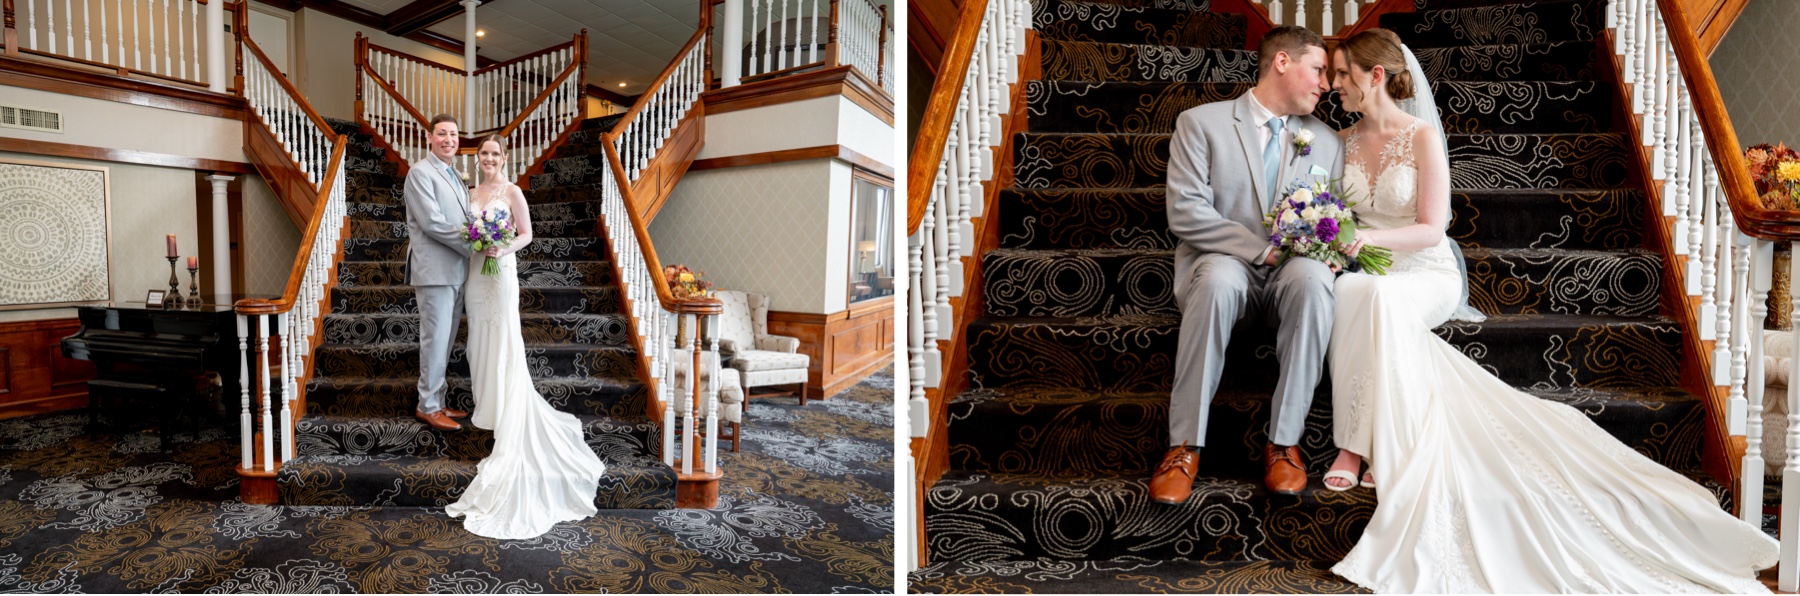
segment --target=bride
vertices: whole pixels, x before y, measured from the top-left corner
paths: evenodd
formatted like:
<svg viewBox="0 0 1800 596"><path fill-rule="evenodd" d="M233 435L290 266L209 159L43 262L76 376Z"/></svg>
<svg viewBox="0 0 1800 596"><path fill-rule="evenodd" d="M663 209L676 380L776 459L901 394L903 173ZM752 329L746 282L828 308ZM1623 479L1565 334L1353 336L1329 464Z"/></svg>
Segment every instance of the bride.
<svg viewBox="0 0 1800 596"><path fill-rule="evenodd" d="M1361 201L1353 209L1368 231L1359 231L1352 255L1365 244L1395 251L1390 275L1345 274L1335 282L1336 314L1330 349L1335 441L1342 450L1325 482L1332 491L1377 485L1379 503L1360 540L1333 572L1376 592L1767 592L1755 572L1776 563L1776 541L1722 510L1711 492L1621 444L1573 408L1520 392L1492 375L1430 331L1448 319L1479 320L1480 314L1466 308L1463 277L1445 229L1449 216L1450 169L1436 110L1416 61L1393 32L1376 28L1348 38L1332 53L1333 84L1347 110L1363 114L1359 123L1345 130L1344 190ZM1370 458L1372 475L1355 476L1363 457ZM1417 94L1411 112L1400 103Z"/></svg>
<svg viewBox="0 0 1800 596"><path fill-rule="evenodd" d="M445 508L450 517L466 517L464 527L473 534L499 539L524 539L542 535L558 522L581 519L596 513L594 500L605 466L584 441L582 425L574 415L556 410L535 389L528 370L521 327L516 253L531 242L532 232L528 207L521 191L501 174L507 155L503 139L493 134L480 141L477 157L481 183L471 192L473 213L487 211L507 213L517 238L508 247L492 247L472 257L465 289L465 307L468 317L467 348L474 402L471 424L494 432L493 452L479 463L477 475L458 501ZM480 273L487 256L499 259L499 273L493 276Z"/></svg>

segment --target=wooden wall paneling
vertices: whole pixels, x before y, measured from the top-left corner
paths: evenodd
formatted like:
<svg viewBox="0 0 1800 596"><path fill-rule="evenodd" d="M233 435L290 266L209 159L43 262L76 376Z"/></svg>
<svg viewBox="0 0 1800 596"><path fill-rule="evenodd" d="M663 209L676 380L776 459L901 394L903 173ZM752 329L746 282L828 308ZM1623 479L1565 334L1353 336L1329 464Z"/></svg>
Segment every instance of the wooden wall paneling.
<svg viewBox="0 0 1800 596"><path fill-rule="evenodd" d="M242 174L255 172L249 163L208 159L122 149L117 149L7 137L0 137L0 151L131 164L178 168Z"/></svg>
<svg viewBox="0 0 1800 596"><path fill-rule="evenodd" d="M632 188L636 203L634 207L646 223L651 222L672 193L682 176L690 169L704 142L705 107L702 103L696 105L677 126L665 148L640 175L640 179Z"/></svg>
<svg viewBox="0 0 1800 596"><path fill-rule="evenodd" d="M318 194L315 186L303 177L287 152L261 123L245 125L245 154L275 194L284 211L297 226L303 229L308 226Z"/></svg>
<svg viewBox="0 0 1800 596"><path fill-rule="evenodd" d="M94 377L94 368L90 362L64 358L61 353L60 340L79 331L80 326L76 318L0 323L0 419L86 407L86 381Z"/></svg>
<svg viewBox="0 0 1800 596"><path fill-rule="evenodd" d="M245 117L247 107L243 99L235 96L140 79L129 78L107 73L48 63L33 59L0 56L0 85L14 86L50 92L240 120Z"/></svg>
<svg viewBox="0 0 1800 596"><path fill-rule="evenodd" d="M892 363L893 350L894 300L892 296L857 303L847 310L832 314L800 313L781 311L770 311L768 319L769 333L799 338L799 351L809 356L808 399L821 399L843 390Z"/></svg>

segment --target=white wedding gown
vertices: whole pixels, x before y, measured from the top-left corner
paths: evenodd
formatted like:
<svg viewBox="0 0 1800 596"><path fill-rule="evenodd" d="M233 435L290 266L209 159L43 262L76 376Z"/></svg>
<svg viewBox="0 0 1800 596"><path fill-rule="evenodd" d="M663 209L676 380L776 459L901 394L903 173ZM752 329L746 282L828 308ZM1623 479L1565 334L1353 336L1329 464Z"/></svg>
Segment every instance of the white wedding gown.
<svg viewBox="0 0 1800 596"><path fill-rule="evenodd" d="M536 391L528 369L519 313L519 293L516 254L500 257L498 275L485 275L480 272L486 257L473 255L465 288L465 306L468 321L467 348L474 402L470 423L494 433L494 448L478 465L477 475L458 500L445 509L450 517L465 517L464 529L481 536L503 539L526 539L542 535L558 522L585 518L596 513L595 496L606 467L585 442L582 425L574 415L556 410ZM490 197L482 209L506 211L506 201Z"/></svg>
<svg viewBox="0 0 1800 596"><path fill-rule="evenodd" d="M1710 491L1621 444L1577 410L1514 389L1433 333L1432 328L1445 322L1460 299L1462 281L1446 240L1420 252L1396 252L1390 275L1345 274L1335 282L1336 311L1330 353L1336 445L1369 458L1379 503L1360 541L1332 571L1374 592L1501 593L1581 592L1596 593L1767 592L1755 573L1776 563L1777 542L1723 510ZM1382 149L1381 169L1371 188L1365 164L1356 163L1358 130L1352 129L1347 142L1343 187L1362 201L1353 208L1365 226L1383 230L1416 223L1416 179L1410 129Z"/></svg>

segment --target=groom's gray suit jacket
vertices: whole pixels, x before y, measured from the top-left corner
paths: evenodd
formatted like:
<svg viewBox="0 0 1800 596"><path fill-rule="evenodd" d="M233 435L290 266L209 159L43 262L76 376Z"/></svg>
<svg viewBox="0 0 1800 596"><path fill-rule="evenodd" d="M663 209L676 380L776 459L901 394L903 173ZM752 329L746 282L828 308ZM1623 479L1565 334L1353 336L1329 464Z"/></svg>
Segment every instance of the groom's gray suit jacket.
<svg viewBox="0 0 1800 596"><path fill-rule="evenodd" d="M420 316L420 373L417 382L420 412L430 413L442 409L447 389L445 371L462 310L462 287L468 274L469 245L466 240L466 230L470 217L468 192L460 179L452 175L435 156L429 155L412 165L407 175L403 192L409 241L406 260L406 283L413 286Z"/></svg>
<svg viewBox="0 0 1800 596"><path fill-rule="evenodd" d="M1324 367L1334 307L1330 292L1334 277L1325 265L1309 259L1293 259L1277 269L1262 265L1259 259L1269 244L1270 230L1262 226L1266 197L1298 179L1314 181L1314 165L1338 179L1343 172L1343 147L1335 131L1311 115L1291 116L1278 146L1284 150L1276 189L1266 188L1258 120L1249 91L1235 100L1210 103L1186 110L1179 116L1171 146L1166 195L1167 217L1176 238L1173 293L1182 313L1170 418L1170 444L1204 445L1208 410L1223 374L1225 349L1237 320L1260 315L1278 322L1278 356L1283 366L1272 402L1270 438L1279 445L1297 445L1312 395ZM1301 157L1290 139L1300 129L1313 132L1310 154Z"/></svg>

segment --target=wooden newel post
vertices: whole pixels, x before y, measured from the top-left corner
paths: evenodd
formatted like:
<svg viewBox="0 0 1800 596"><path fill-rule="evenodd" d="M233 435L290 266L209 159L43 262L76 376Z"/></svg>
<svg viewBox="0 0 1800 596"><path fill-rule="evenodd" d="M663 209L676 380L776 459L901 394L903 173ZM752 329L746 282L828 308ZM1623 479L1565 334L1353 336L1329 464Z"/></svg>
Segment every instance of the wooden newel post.
<svg viewBox="0 0 1800 596"><path fill-rule="evenodd" d="M354 113L359 122L363 122L364 106L363 74L365 61L367 40L363 36L360 31L356 31L353 46L353 76L355 87Z"/></svg>
<svg viewBox="0 0 1800 596"><path fill-rule="evenodd" d="M233 34L235 51L234 56L234 87L241 94L244 87L244 78L243 57L244 51L242 42L247 26L247 0L241 0L235 4L236 11L234 15Z"/></svg>
<svg viewBox="0 0 1800 596"><path fill-rule="evenodd" d="M18 56L15 9L14 0L4 0L4 32L5 56Z"/></svg>
<svg viewBox="0 0 1800 596"><path fill-rule="evenodd" d="M877 64L876 81L877 86L884 86L885 53L888 24L888 6L880 6L879 10L881 18L879 31L878 44L876 48L878 56Z"/></svg>
<svg viewBox="0 0 1800 596"><path fill-rule="evenodd" d="M702 27L707 31L703 43L703 68L702 81L704 89L713 89L713 75L714 71L713 58L713 43L715 39L713 14L715 7L718 3L713 0L701 0L702 9L701 18Z"/></svg>
<svg viewBox="0 0 1800 596"><path fill-rule="evenodd" d="M828 41L825 60L827 68L839 66L839 39L840 19L839 0L830 0L829 7L830 19L828 33Z"/></svg>

